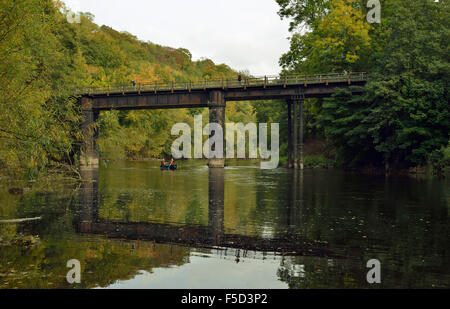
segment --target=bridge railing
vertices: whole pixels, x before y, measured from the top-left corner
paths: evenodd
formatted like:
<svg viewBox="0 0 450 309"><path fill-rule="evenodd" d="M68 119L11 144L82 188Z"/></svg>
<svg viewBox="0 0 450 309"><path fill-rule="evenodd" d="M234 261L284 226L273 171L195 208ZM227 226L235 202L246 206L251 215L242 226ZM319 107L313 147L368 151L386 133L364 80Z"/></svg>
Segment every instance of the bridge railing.
<svg viewBox="0 0 450 309"><path fill-rule="evenodd" d="M241 80L236 79L207 80L191 82L177 82L161 83L155 82L151 83L145 82L136 83L136 86L131 85L121 85L91 88L85 89L81 91L77 90L77 94L90 95L119 94L132 93L168 91L190 90L201 90L222 88L223 89L231 89L253 87L262 87L302 85L322 83L351 82L367 81L367 74L363 72L352 72L350 73L336 73L309 75L277 76L251 77L242 77Z"/></svg>

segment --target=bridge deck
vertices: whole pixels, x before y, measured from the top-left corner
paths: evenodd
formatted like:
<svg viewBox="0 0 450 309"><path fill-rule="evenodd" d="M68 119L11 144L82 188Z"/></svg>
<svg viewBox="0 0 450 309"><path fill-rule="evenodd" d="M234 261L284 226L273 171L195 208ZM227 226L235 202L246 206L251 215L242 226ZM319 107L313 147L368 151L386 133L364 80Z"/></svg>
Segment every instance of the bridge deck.
<svg viewBox="0 0 450 309"><path fill-rule="evenodd" d="M171 108L208 107L211 103L211 93L215 91L223 92L223 101L265 100L270 99L285 99L301 95L305 97L325 97L330 96L339 88L350 88L350 86L363 86L367 79L367 73L347 73L341 74L335 73L333 74L307 75L276 77L260 77L244 78L240 81L236 80L219 80L212 81L173 83L159 84L139 83L135 86L123 86L100 88L91 88L82 92L82 106L86 109L102 110L115 109L138 109Z"/></svg>

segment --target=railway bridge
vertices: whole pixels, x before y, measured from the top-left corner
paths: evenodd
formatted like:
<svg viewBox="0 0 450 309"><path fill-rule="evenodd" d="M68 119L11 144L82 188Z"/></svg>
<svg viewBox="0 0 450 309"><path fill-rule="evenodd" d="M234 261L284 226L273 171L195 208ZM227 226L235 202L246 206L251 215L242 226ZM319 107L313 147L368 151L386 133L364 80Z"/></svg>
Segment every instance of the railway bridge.
<svg viewBox="0 0 450 309"><path fill-rule="evenodd" d="M166 109L181 108L210 108L210 123L217 123L224 127L225 123L225 111L227 102L261 100L285 100L288 111L288 116L286 120L288 124L289 158L289 166L295 168L303 168L303 142L304 122L303 117L304 99L309 98L331 97L338 89L344 88L354 93L360 93L367 80L367 73L331 73L329 74L264 77L246 77L239 80L206 80L197 82L149 83L138 83L134 85L87 89L81 92L80 101L83 110L84 120L82 124L82 130L85 137L82 149L82 165L98 165L99 159L97 143L98 129L93 125L97 120L100 112L110 110ZM210 160L209 167L223 168L226 160L215 158Z"/></svg>

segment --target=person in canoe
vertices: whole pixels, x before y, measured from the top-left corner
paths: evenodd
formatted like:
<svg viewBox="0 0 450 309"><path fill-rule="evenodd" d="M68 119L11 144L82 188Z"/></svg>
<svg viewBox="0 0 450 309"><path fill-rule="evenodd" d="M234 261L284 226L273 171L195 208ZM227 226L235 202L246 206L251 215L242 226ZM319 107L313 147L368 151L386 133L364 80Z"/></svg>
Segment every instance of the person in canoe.
<svg viewBox="0 0 450 309"><path fill-rule="evenodd" d="M176 166L174 160L172 157L169 167L169 169L173 171L177 169L177 164Z"/></svg>

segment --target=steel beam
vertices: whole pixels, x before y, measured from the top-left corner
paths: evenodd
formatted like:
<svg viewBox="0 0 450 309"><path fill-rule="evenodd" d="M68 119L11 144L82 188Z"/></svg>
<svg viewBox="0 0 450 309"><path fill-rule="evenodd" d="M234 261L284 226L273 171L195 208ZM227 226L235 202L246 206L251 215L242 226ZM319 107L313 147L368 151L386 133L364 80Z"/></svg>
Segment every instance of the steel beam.
<svg viewBox="0 0 450 309"><path fill-rule="evenodd" d="M147 109L187 108L208 107L208 103L209 97L207 92L199 91L195 92L180 92L176 93L166 92L151 93L131 94L108 96L93 96L92 98L93 108L101 110L109 110L113 109L120 110Z"/></svg>
<svg viewBox="0 0 450 309"><path fill-rule="evenodd" d="M352 88L346 83L338 82L340 83L334 83L330 82L328 86L324 83L323 84L309 85L306 86L302 85L290 85L285 88L281 86L256 87L244 89L230 89L226 90L226 100L231 101L265 100L274 99L286 99L298 95L299 86L306 98L317 98L328 97L334 94L339 89L345 89L355 94L362 93L362 88ZM365 82L354 82L352 86L364 86Z"/></svg>

